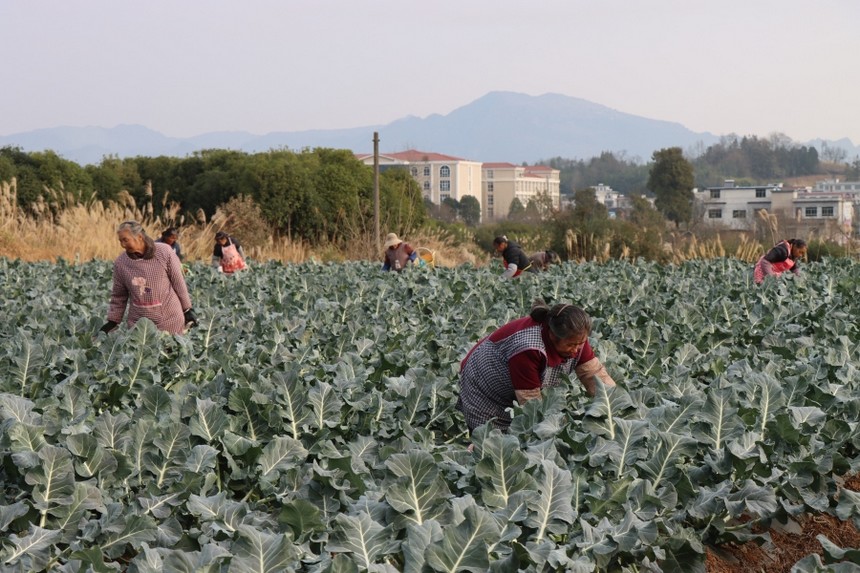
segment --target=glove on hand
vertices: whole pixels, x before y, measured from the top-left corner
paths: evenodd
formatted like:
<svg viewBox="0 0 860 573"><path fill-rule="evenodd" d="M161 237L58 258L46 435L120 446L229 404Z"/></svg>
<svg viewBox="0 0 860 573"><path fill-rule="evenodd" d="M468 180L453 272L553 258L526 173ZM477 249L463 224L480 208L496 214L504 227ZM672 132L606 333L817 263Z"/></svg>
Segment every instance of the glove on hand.
<svg viewBox="0 0 860 573"><path fill-rule="evenodd" d="M109 321L100 328L100 332L108 333L118 326L118 323L113 321Z"/></svg>
<svg viewBox="0 0 860 573"><path fill-rule="evenodd" d="M198 320L192 308L190 308L184 312L184 317L186 326L195 326L198 324Z"/></svg>

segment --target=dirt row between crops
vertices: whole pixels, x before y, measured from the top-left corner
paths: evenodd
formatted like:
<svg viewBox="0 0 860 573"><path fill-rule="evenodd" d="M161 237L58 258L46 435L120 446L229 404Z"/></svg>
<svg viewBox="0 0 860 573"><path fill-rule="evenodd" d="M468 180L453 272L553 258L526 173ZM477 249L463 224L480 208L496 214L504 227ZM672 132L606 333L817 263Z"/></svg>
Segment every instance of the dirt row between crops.
<svg viewBox="0 0 860 573"><path fill-rule="evenodd" d="M791 569L799 560L812 553L823 555L823 549L816 537L823 534L832 542L841 548L860 548L860 532L852 521L842 521L834 516L825 514L804 514L784 527L773 527L768 532L772 541L761 545L753 541L741 544L726 544L707 549L706 570L710 573L743 573L750 572L789 573ZM860 492L860 475L854 475L847 479L843 485L847 489Z"/></svg>

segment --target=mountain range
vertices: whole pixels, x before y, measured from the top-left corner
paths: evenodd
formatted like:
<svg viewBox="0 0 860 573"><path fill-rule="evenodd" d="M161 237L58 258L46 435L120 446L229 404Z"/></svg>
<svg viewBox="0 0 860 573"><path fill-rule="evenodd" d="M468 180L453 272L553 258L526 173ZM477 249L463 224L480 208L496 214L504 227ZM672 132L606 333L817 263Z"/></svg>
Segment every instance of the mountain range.
<svg viewBox="0 0 860 573"><path fill-rule="evenodd" d="M381 153L418 149L483 162L531 163L549 158L587 159L608 151L646 162L655 150L675 146L686 149L699 143L707 146L718 141L719 136L706 132L694 132L675 122L650 119L618 111L583 99L557 94L534 96L510 92L491 92L486 95L445 115L434 114L424 118L408 116L383 125L343 129L273 132L263 135L240 132L211 132L188 138L173 138L140 125L120 125L112 128L94 127L56 127L0 136L0 147L11 146L27 151L51 150L63 157L81 164L98 164L106 156L128 157L161 155L183 157L203 149L233 149L251 153L286 148L296 150L319 147L349 149L357 153L371 153L373 132L379 132ZM844 149L849 159L860 153L850 140L827 141L819 139L808 143L821 149L822 145Z"/></svg>

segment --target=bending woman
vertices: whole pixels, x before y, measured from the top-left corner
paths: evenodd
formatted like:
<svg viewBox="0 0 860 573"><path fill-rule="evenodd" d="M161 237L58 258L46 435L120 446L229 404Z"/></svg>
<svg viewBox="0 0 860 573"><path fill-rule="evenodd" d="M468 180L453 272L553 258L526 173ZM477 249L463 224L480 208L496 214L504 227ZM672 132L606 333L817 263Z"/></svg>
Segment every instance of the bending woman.
<svg viewBox="0 0 860 573"><path fill-rule="evenodd" d="M609 387L616 384L593 352L588 340L591 329L591 319L582 309L570 304L558 304L550 308L539 300L527 316L507 323L479 342L471 349L462 362L459 377L460 392L457 406L464 414L470 432L488 421L504 432L510 427L511 419L506 410L515 401L520 404L540 397L542 388L556 386L561 382L563 374L575 373L590 395L596 392L596 378Z"/></svg>

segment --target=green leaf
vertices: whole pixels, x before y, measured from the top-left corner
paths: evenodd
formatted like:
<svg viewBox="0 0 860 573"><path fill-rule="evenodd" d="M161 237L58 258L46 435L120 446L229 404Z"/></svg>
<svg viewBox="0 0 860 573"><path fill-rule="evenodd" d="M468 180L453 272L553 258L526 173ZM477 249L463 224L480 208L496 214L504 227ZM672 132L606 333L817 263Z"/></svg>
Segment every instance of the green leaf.
<svg viewBox="0 0 860 573"><path fill-rule="evenodd" d="M599 420L589 420L588 428L609 439L615 439L615 420L621 417L624 411L633 406L632 400L626 390L619 386L610 387L600 383L596 383L596 393L590 406L586 411L587 416L593 418L599 418Z"/></svg>
<svg viewBox="0 0 860 573"><path fill-rule="evenodd" d="M492 514L472 504L464 512L464 520L455 527L448 527L444 530L441 544L433 544L427 551L426 556L427 562L433 570L454 573L466 571L475 572L486 572L489 566L488 545L494 544L499 540L500 530L499 526Z"/></svg>
<svg viewBox="0 0 860 573"><path fill-rule="evenodd" d="M26 474L25 479L28 484L36 486L32 494L35 507L44 514L60 506L72 504L72 495L74 491L74 479L71 458L67 450L46 444L38 453L41 463Z"/></svg>
<svg viewBox="0 0 860 573"><path fill-rule="evenodd" d="M657 449L651 455L650 459L635 464L640 468L652 479L652 490L656 491L664 480L669 482L678 472L677 464L683 456L693 455L696 451L697 442L686 436L661 432L657 432L656 436L659 440Z"/></svg>
<svg viewBox="0 0 860 573"><path fill-rule="evenodd" d="M125 552L125 546L130 545L135 549L140 549L142 542L151 542L156 539L157 531L157 526L154 520L150 516L136 515L130 515L124 521L124 526L120 532L108 536L106 540L101 544L102 551L112 558L117 558Z"/></svg>
<svg viewBox="0 0 860 573"><path fill-rule="evenodd" d="M114 456L108 452L100 445L95 437L89 434L77 434L68 437L65 441L70 452L79 458L84 459L75 464L75 468L78 474L85 478L93 477L101 473L113 473L117 468L117 462Z"/></svg>
<svg viewBox="0 0 860 573"><path fill-rule="evenodd" d="M29 534L23 537L19 537L15 534L8 535L8 541L12 544L12 548L6 547L2 554L2 559L4 564L9 565L15 564L25 556L29 556L33 558L37 561L46 561L50 553L50 549L61 536L61 532L54 530L48 530L31 524L28 530Z"/></svg>
<svg viewBox="0 0 860 573"><path fill-rule="evenodd" d="M394 533L391 525L384 527L372 519L366 511L362 511L356 515L338 514L334 520L336 527L332 537L326 546L324 550L335 553L351 553L361 569L369 569L382 556L387 555L397 550L399 543L393 537Z"/></svg>
<svg viewBox="0 0 860 573"><path fill-rule="evenodd" d="M342 406L342 402L335 393L331 385L324 382L319 382L309 389L308 396L308 402L310 403L313 413L313 420L314 426L321 429L327 427L336 427L341 424L341 416L340 411Z"/></svg>
<svg viewBox="0 0 860 573"><path fill-rule="evenodd" d="M407 527L406 539L401 546L404 559L404 573L421 573L424 569L426 561L425 555L428 549L443 539L443 533L438 521L429 521L419 525L411 522Z"/></svg>
<svg viewBox="0 0 860 573"><path fill-rule="evenodd" d="M230 562L229 573L282 573L290 568L298 556L298 552L285 535L281 534L275 534L247 525L241 525L239 529L239 537L232 547L234 555Z"/></svg>
<svg viewBox="0 0 860 573"><path fill-rule="evenodd" d="M269 476L270 473L275 471L282 472L293 468L305 460L308 452L300 442L290 437L276 437L264 447L259 462L260 470L263 477Z"/></svg>
<svg viewBox="0 0 860 573"><path fill-rule="evenodd" d="M0 506L0 531L6 531L10 524L16 519L24 515L28 512L28 507L23 501L19 501L11 505L6 505Z"/></svg>
<svg viewBox="0 0 860 573"><path fill-rule="evenodd" d="M515 436L498 432L492 432L483 440L481 448L482 458L475 468L475 475L486 484L481 490L482 501L490 507L503 508L507 506L513 494L523 489L535 489L533 478L525 471L529 464L527 456L521 451L519 441Z"/></svg>
<svg viewBox="0 0 860 573"><path fill-rule="evenodd" d="M537 499L530 500L528 504L531 513L525 523L536 529L533 541L540 542L549 533L563 533L573 521L574 517L570 494L572 484L570 471L562 469L550 460L543 460L540 478L535 481L540 495Z"/></svg>
<svg viewBox="0 0 860 573"><path fill-rule="evenodd" d="M318 507L306 500L298 499L284 503L281 509L279 521L289 526L292 531L294 540L305 540L313 533L319 531L324 530L326 526L322 519L322 516Z"/></svg>
<svg viewBox="0 0 860 573"><path fill-rule="evenodd" d="M229 424L221 406L211 400L197 398L195 402L196 404L196 415L191 418L190 423L190 430L192 435L198 436L210 443L217 441Z"/></svg>
<svg viewBox="0 0 860 573"><path fill-rule="evenodd" d="M386 461L386 466L399 480L387 488L386 499L394 509L419 525L427 520L436 518L441 512L440 504L451 495L444 483L439 478L439 472L434 459L427 451L411 450L404 454L395 454Z"/></svg>

